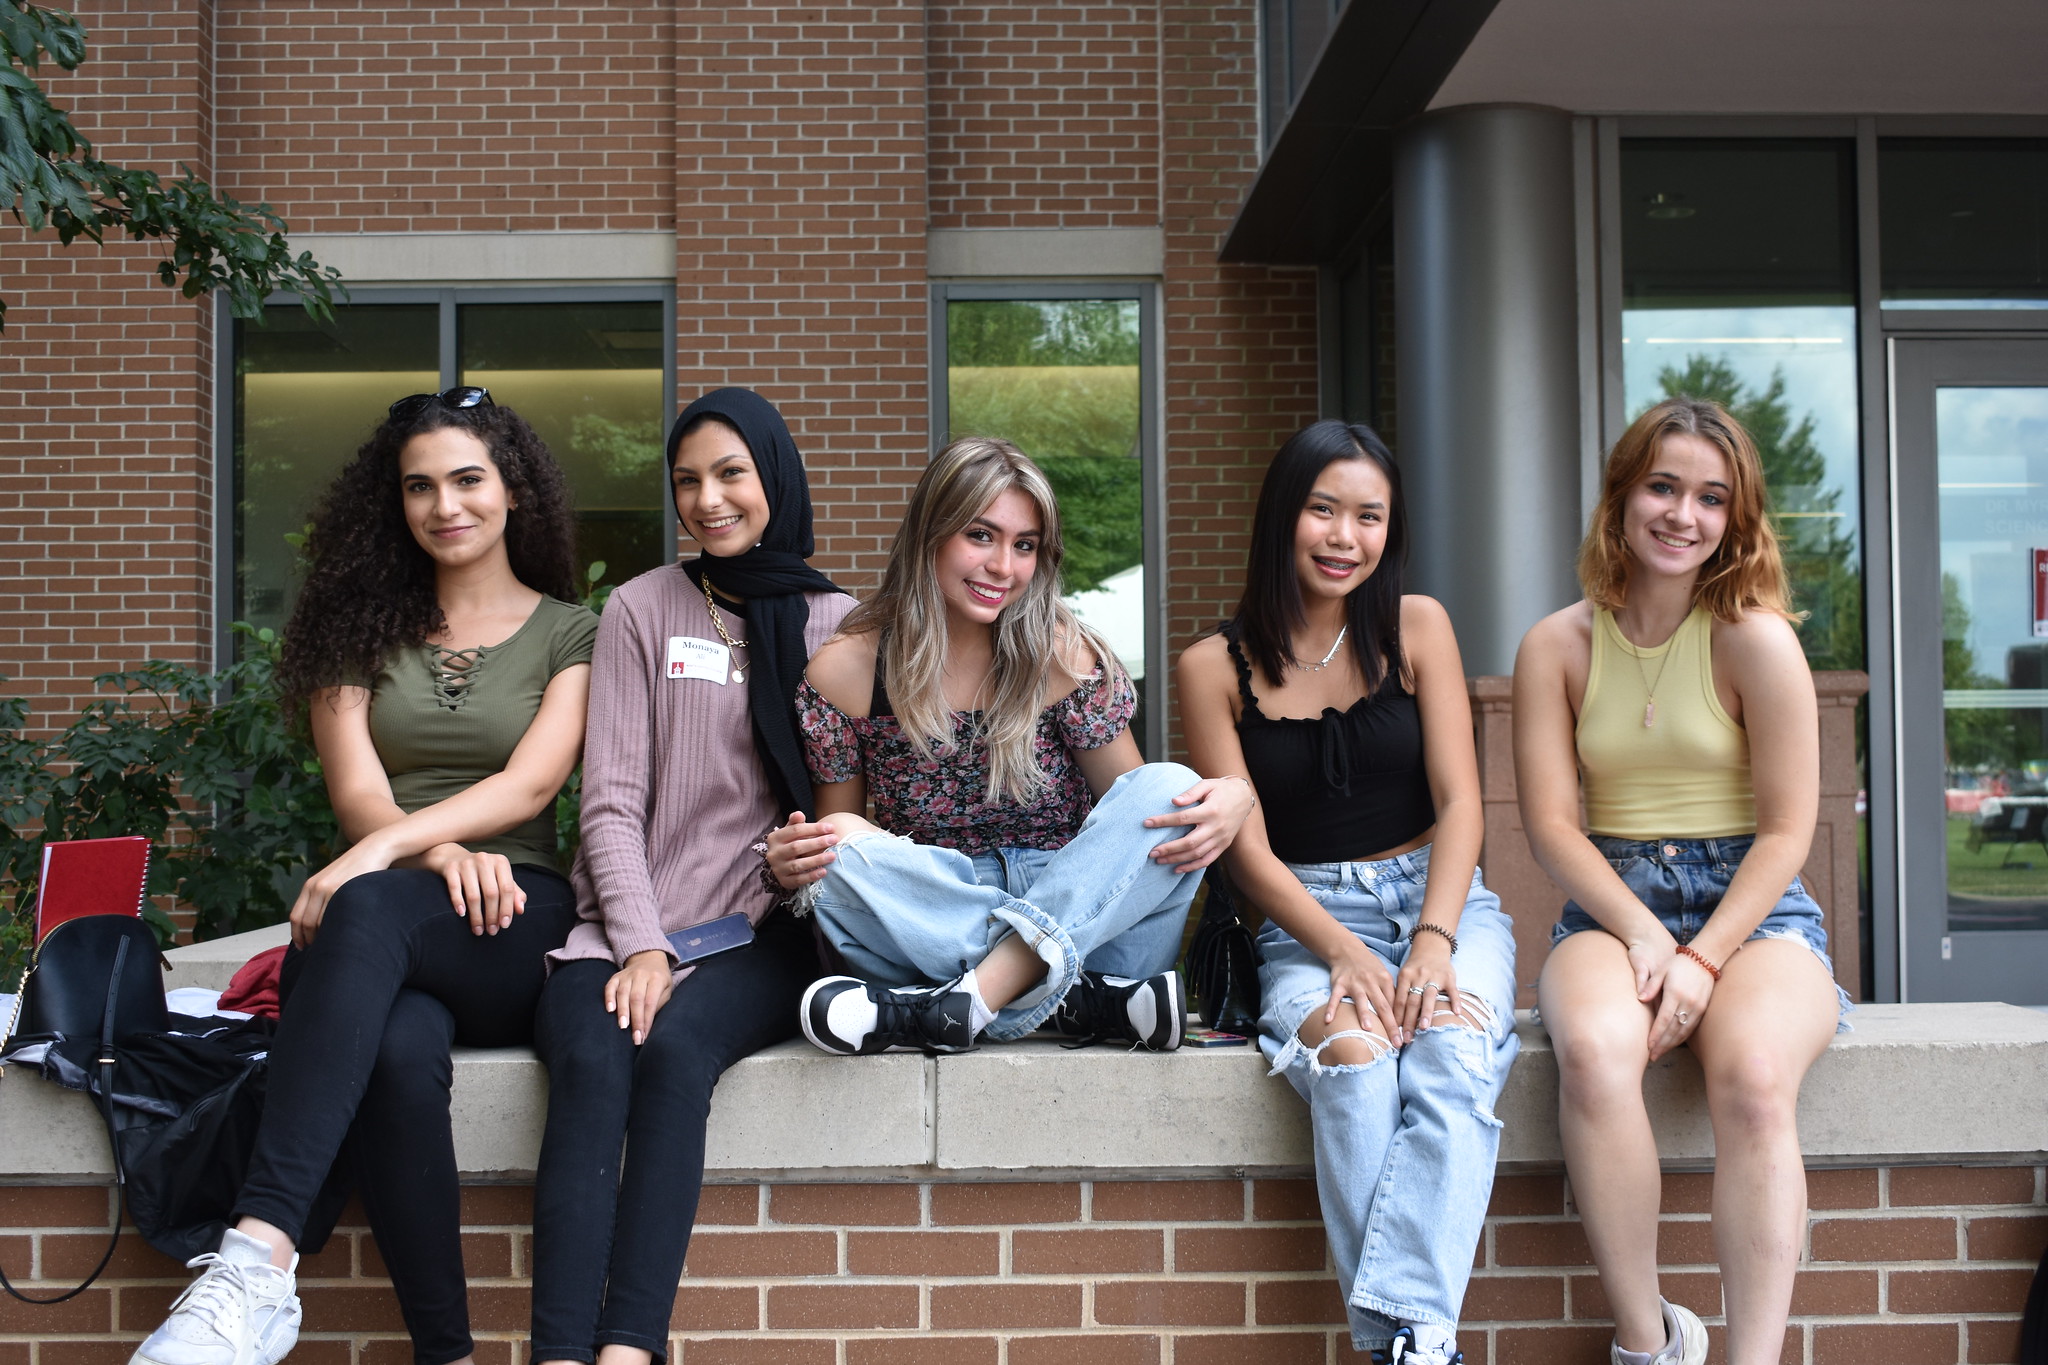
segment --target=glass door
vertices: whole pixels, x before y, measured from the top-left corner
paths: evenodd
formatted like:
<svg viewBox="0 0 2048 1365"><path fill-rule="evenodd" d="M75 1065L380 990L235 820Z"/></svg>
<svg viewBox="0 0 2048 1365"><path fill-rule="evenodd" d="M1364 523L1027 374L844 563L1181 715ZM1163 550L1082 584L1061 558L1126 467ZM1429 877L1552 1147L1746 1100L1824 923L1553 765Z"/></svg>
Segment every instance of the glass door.
<svg viewBox="0 0 2048 1365"><path fill-rule="evenodd" d="M1915 1001L1982 1000L2048 1005L2048 340L1900 340L1892 342L1900 652L1899 660L1902 998Z"/></svg>

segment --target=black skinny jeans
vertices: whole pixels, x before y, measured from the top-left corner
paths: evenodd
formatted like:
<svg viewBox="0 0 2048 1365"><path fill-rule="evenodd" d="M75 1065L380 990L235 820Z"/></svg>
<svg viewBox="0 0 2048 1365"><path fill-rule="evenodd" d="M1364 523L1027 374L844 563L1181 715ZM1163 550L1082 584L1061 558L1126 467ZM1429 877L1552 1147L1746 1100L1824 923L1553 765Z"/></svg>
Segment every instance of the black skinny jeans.
<svg viewBox="0 0 2048 1365"><path fill-rule="evenodd" d="M674 991L637 1049L604 1006L604 988L616 969L607 959L557 965L542 995L535 1026L536 1047L550 1074L549 1107L536 1181L531 1361L594 1361L596 1348L611 1344L640 1347L665 1360L669 1323L700 1194L711 1094L721 1074L735 1061L798 1033L801 995L819 973L810 926L778 910L758 925L752 945L706 961Z"/></svg>
<svg viewBox="0 0 2048 1365"><path fill-rule="evenodd" d="M280 988L286 1001L270 1054L265 1110L235 1213L277 1225L297 1243L337 1156L349 1162L413 1342L416 1365L443 1365L472 1353L460 1239L459 1192L449 1113L453 1045L506 1046L528 1043L545 972L544 954L562 945L577 919L569 882L544 867L517 865L513 877L527 894L525 910L495 935L476 936L452 908L444 878L421 869L393 869L352 878L332 897L310 950L288 953Z"/></svg>

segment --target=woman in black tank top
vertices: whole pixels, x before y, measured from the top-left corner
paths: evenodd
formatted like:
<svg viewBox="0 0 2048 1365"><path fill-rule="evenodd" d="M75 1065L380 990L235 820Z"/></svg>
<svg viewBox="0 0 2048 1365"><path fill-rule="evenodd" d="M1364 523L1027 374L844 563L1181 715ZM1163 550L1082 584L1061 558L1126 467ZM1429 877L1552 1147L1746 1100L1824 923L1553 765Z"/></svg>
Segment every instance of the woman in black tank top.
<svg viewBox="0 0 2048 1365"><path fill-rule="evenodd" d="M1223 860L1240 906L1260 912L1261 1048L1311 1106L1321 1204L1356 1347L1383 1361L1452 1365L1457 1320L1490 1192L1500 1129L1492 1109L1515 1053L1513 928L1475 869L1482 836L1479 783L1462 661L1446 612L1434 600L1401 592L1406 535L1398 468L1368 427L1325 420L1291 437L1268 468L1255 516L1245 591L1234 618L1180 656L1177 689L1192 763L1205 777L1248 776L1261 799Z"/></svg>

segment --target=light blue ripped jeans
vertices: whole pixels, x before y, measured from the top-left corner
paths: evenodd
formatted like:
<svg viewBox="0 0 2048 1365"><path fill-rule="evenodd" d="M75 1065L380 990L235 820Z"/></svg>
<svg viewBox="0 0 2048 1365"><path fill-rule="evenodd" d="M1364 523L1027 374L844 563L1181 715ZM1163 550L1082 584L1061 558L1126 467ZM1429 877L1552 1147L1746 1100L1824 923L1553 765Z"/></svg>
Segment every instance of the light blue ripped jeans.
<svg viewBox="0 0 2048 1365"><path fill-rule="evenodd" d="M1445 1013L1398 1051L1376 1043L1377 1060L1361 1065L1325 1065L1296 1033L1308 1015L1325 1007L1331 991L1329 966L1269 921L1260 931L1261 1049L1310 1105L1320 1203L1334 1261L1344 1282L1354 1347L1383 1349L1403 1322L1456 1328L1493 1182L1501 1126L1493 1110L1519 1046L1514 1030L1514 940L1511 922L1475 870L1457 929L1456 985L1473 1028ZM1430 848L1379 861L1288 865L1313 897L1397 975L1411 948L1410 936L1423 907Z"/></svg>
<svg viewBox="0 0 2048 1365"><path fill-rule="evenodd" d="M1202 780L1184 765L1153 762L1120 775L1067 844L1056 851L1010 848L975 856L885 833L861 833L840 842L813 910L821 929L855 976L880 985L899 986L947 982L976 966L1010 933L1021 934L1048 967L1044 982L999 1011L985 1036L1002 1041L1027 1035L1051 1016L1083 968L1141 979L1170 970L1178 954L1187 913L1202 873L1181 874L1150 859L1153 848L1185 835L1186 826L1144 827L1148 816L1174 812L1172 798Z"/></svg>

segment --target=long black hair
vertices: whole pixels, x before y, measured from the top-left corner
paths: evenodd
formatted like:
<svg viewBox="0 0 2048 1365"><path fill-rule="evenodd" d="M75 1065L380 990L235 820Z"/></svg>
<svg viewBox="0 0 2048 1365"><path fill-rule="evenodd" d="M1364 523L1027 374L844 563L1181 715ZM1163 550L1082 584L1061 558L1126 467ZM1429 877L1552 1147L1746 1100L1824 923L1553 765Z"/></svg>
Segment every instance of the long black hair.
<svg viewBox="0 0 2048 1365"><path fill-rule="evenodd" d="M505 543L511 571L527 587L565 601L575 601L574 516L564 476L538 434L510 408L487 403L462 410L437 401L382 422L332 483L314 513L307 542L308 574L285 632L278 682L289 705L296 708L321 689L345 683L370 685L394 647L421 643L447 626L437 595L434 560L416 542L405 520L399 458L411 438L447 427L465 430L482 441L516 505L506 516Z"/></svg>
<svg viewBox="0 0 2048 1365"><path fill-rule="evenodd" d="M1284 678L1287 667L1298 662L1293 652L1292 635L1306 624L1302 593L1293 557L1299 516L1324 469L1338 460L1366 460L1378 467L1388 482L1387 532L1383 553L1372 574L1345 598L1348 638L1369 696L1378 689L1391 669L1412 689L1412 677L1400 648L1399 626L1408 536L1399 469L1383 440L1367 425L1324 419L1297 432L1280 447L1266 473L1255 510L1244 591L1231 623L1251 660L1276 684Z"/></svg>

